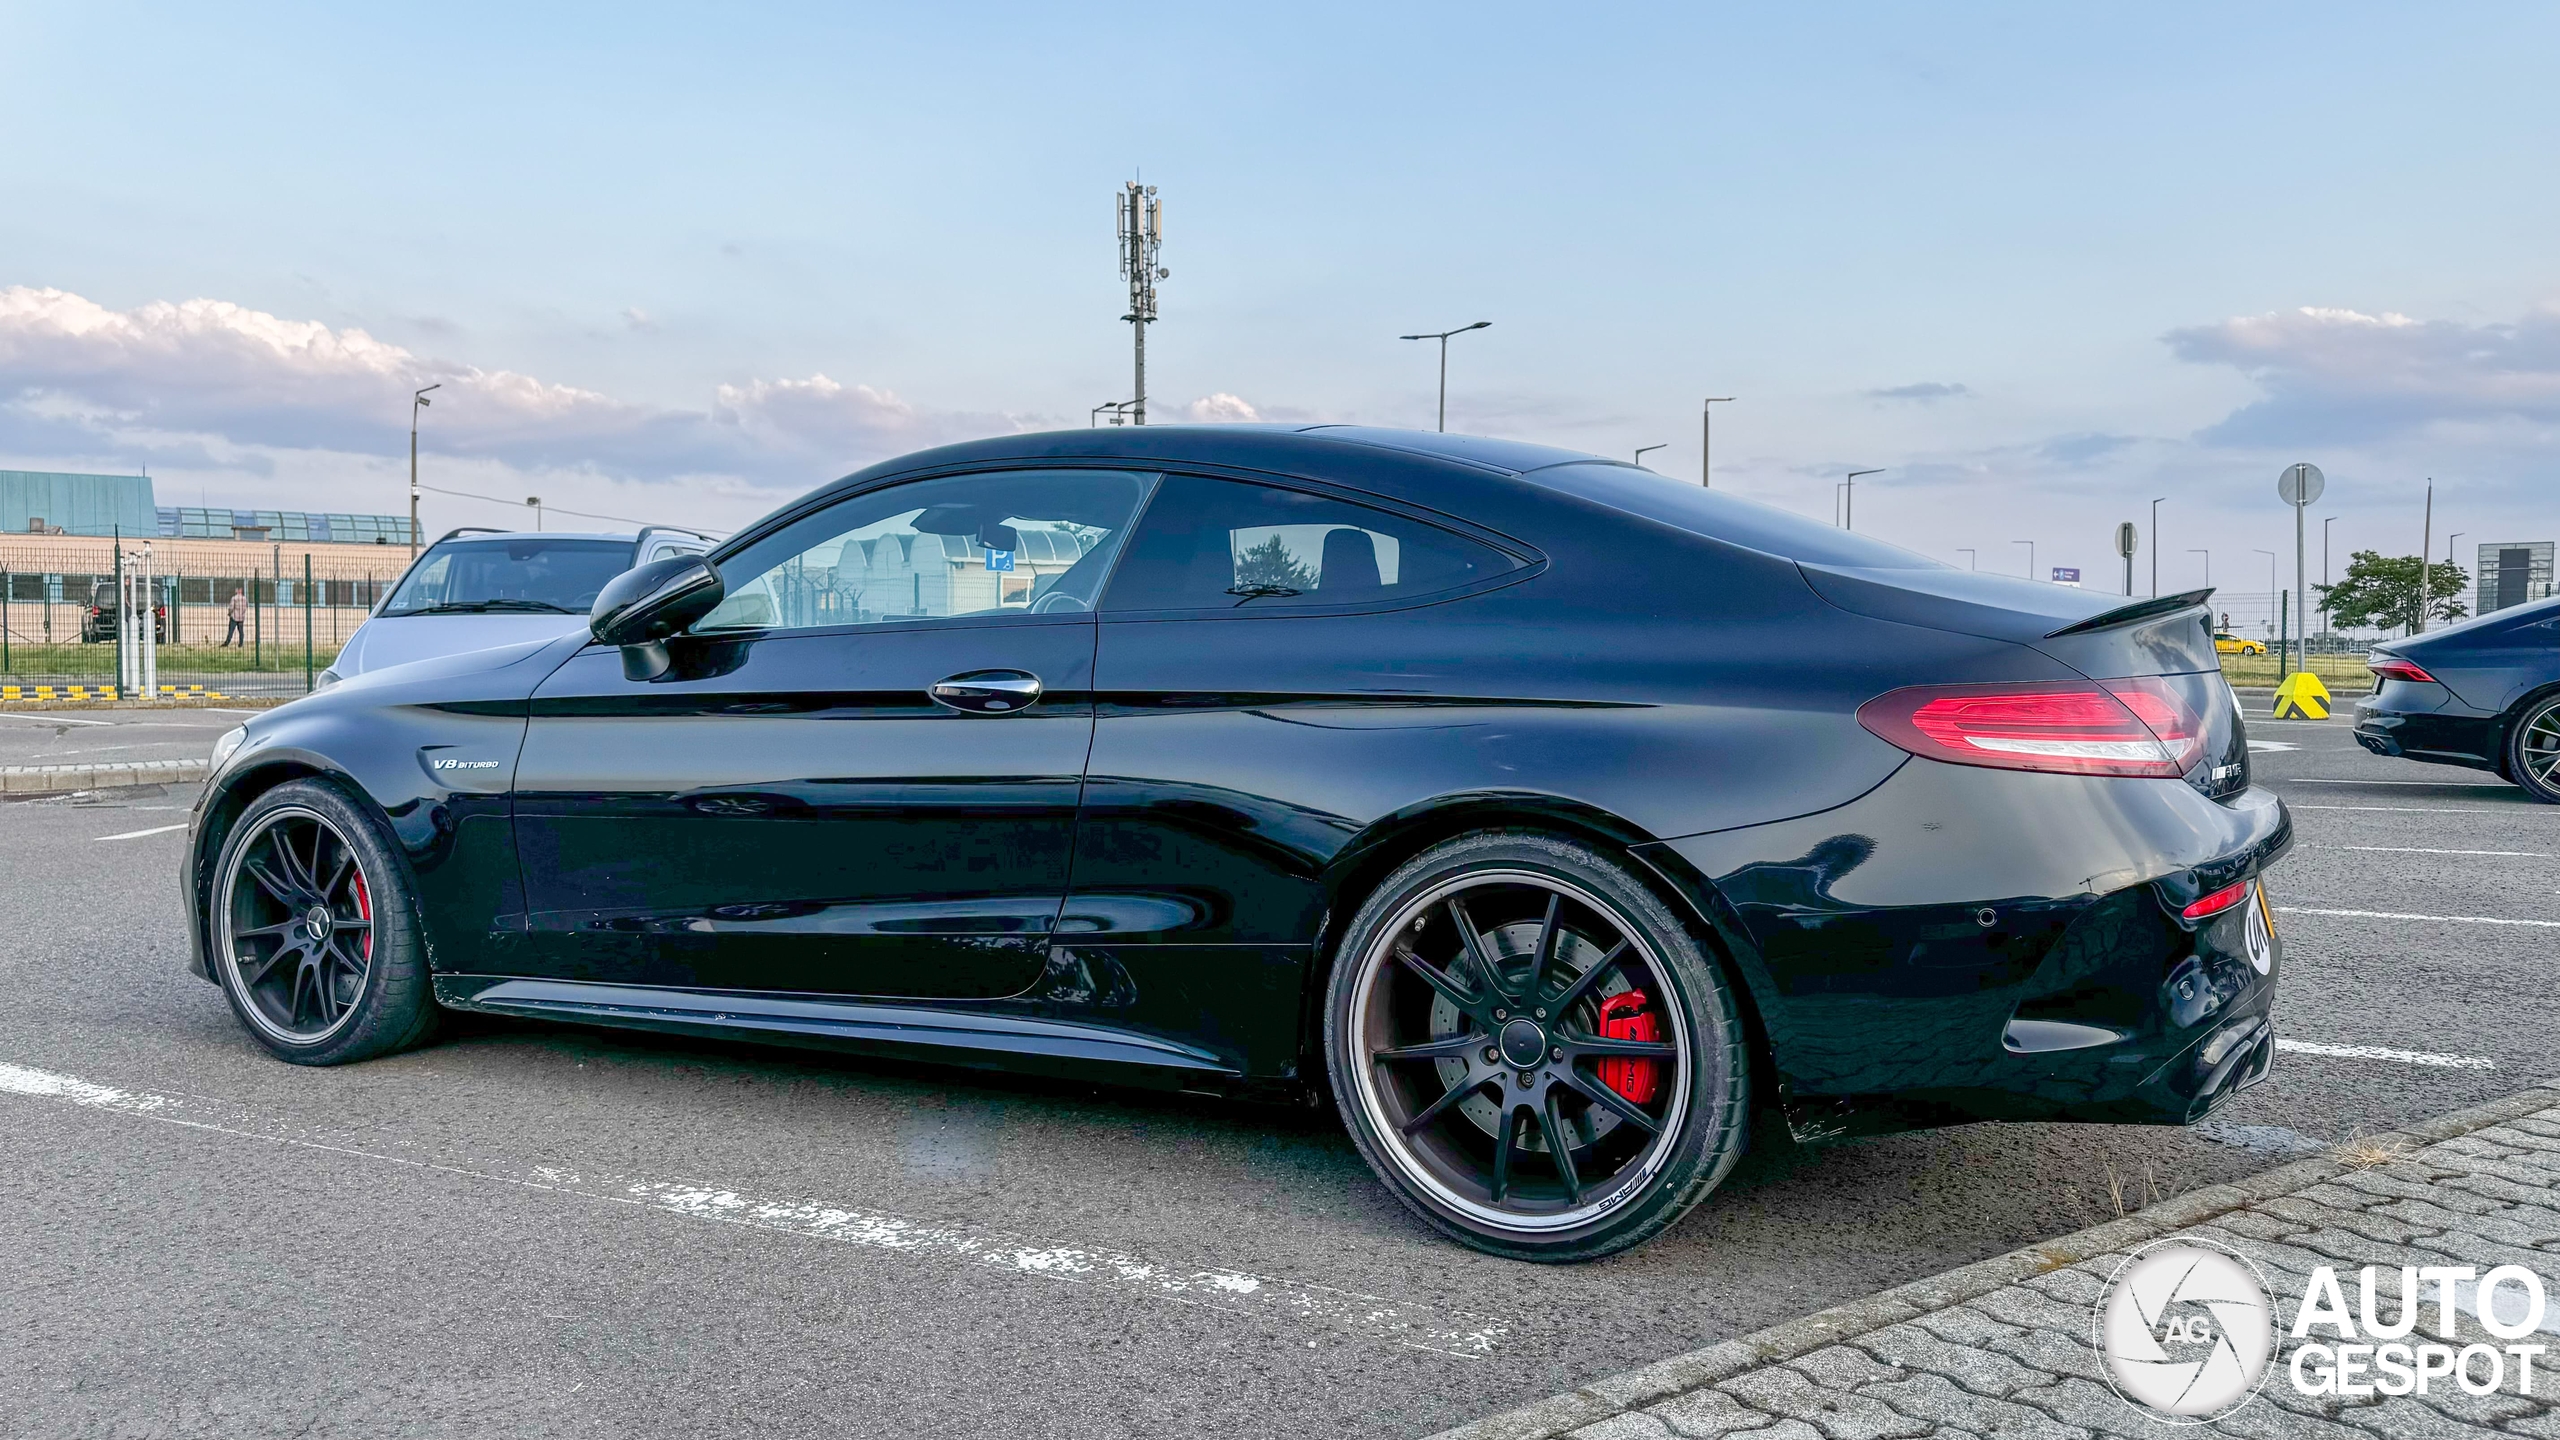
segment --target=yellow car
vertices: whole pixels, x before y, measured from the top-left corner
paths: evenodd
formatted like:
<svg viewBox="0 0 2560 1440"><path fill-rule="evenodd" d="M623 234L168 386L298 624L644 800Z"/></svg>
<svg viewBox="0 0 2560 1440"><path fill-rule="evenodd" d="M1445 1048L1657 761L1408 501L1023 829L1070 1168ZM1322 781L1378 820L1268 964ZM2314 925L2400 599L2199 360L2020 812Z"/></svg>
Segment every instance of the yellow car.
<svg viewBox="0 0 2560 1440"><path fill-rule="evenodd" d="M2263 643L2244 639L2223 631L2215 631L2213 635L2214 648L2218 654L2233 654L2253 656L2265 654Z"/></svg>

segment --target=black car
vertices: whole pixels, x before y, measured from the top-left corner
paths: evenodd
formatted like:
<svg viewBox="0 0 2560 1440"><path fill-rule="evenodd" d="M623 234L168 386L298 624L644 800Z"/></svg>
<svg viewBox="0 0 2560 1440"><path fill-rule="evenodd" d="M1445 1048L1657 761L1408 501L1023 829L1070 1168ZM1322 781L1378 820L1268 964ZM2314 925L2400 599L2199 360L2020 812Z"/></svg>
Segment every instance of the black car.
<svg viewBox="0 0 2560 1440"><path fill-rule="evenodd" d="M587 633L379 671L257 717L221 743L183 870L197 966L275 1055L313 1065L377 1056L427 1036L441 1007L803 1045L1251 1097L1330 1095L1377 1174L1422 1218L1469 1245L1532 1259L1588 1258L1638 1243L1699 1202L1741 1154L1755 1110L1804 1139L1979 1119L2191 1122L2267 1072L2278 953L2259 876L2291 843L2284 806L2248 781L2246 740L2197 593L2134 602L1971 572L1614 461L1503 441L1339 427L1140 427L989 439L873 466L777 512L711 553L639 566L605 588Z"/></svg>
<svg viewBox="0 0 2560 1440"><path fill-rule="evenodd" d="M117 638L120 627L120 607L116 584L111 581L94 582L88 605L82 609L79 625L79 640L83 644L112 642ZM153 643L166 644L168 640L166 603L154 598Z"/></svg>
<svg viewBox="0 0 2560 1440"><path fill-rule="evenodd" d="M2356 705L2354 735L2366 749L2376 754L2493 771L2541 802L2560 803L2560 597L2500 610L2439 630L2375 646L2367 662L2377 678L2374 692Z"/></svg>

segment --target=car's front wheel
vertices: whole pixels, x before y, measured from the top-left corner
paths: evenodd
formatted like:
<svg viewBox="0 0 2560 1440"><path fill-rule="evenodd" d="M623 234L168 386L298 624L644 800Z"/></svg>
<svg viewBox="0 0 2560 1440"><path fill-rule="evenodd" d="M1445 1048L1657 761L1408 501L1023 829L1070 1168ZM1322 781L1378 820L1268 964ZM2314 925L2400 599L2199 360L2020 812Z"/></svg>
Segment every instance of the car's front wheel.
<svg viewBox="0 0 2560 1440"><path fill-rule="evenodd" d="M276 787L253 801L225 839L210 898L209 937L217 976L237 1018L268 1051L295 1064L326 1065L372 1058L424 1041L436 1022L423 944L407 879L384 824L360 801L324 780L301 779Z"/></svg>
<svg viewBox="0 0 2560 1440"><path fill-rule="evenodd" d="M2508 762L2509 777L2534 798L2545 803L2560 804L2560 693L2536 700L2524 708L2510 732Z"/></svg>
<svg viewBox="0 0 2560 1440"><path fill-rule="evenodd" d="M1344 933L1328 993L1325 1035L1330 1080L1354 1143L1400 1201L1445 1233L1476 1248L1524 1260L1595 1259L1645 1241L1691 1210L1726 1175L1746 1143L1749 1063L1735 1002L1717 965L1669 908L1621 864L1585 845L1529 832L1486 832L1439 844L1401 867L1370 896Z"/></svg>

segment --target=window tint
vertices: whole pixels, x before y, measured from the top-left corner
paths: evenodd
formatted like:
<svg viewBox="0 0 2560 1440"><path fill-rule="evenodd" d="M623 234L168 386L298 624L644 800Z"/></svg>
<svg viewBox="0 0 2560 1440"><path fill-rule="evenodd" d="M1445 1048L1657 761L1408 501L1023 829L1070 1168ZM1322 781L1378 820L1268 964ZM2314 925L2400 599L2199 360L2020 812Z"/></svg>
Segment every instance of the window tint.
<svg viewBox="0 0 2560 1440"><path fill-rule="evenodd" d="M506 611L587 613L603 586L631 566L633 546L630 541L515 537L499 540L448 541L435 545L389 598L381 613L388 615Z"/></svg>
<svg viewBox="0 0 2560 1440"><path fill-rule="evenodd" d="M1402 599L1444 591L1518 568L1521 562L1498 550L1398 515L1316 495L1242 482L1178 476L1165 479L1113 584L1106 605L1112 611L1337 605Z"/></svg>
<svg viewBox="0 0 2560 1440"><path fill-rule="evenodd" d="M1001 471L913 482L846 499L755 543L719 564L728 592L722 604L693 628L697 631L833 627L930 618L1090 610L1109 566L1154 477L1112 470Z"/></svg>

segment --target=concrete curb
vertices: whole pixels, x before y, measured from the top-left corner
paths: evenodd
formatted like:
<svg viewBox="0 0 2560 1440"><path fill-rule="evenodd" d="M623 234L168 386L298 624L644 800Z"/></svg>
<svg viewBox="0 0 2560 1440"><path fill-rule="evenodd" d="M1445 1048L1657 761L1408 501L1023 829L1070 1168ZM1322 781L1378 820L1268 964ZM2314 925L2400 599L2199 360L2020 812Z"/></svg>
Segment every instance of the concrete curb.
<svg viewBox="0 0 2560 1440"><path fill-rule="evenodd" d="M135 761L112 764L0 767L0 795L34 795L133 786L192 782L205 779L209 766L204 758L154 761Z"/></svg>
<svg viewBox="0 0 2560 1440"><path fill-rule="evenodd" d="M1563 1394L1440 1432L1428 1440L1555 1440L1579 1428L1879 1329L1953 1306L2031 1277L2137 1245L2258 1203L2310 1188L2366 1167L2344 1158L2342 1146L2226 1185L2207 1187L2104 1224L1881 1292L1786 1323L1604 1378ZM2551 1107L2560 1079L2550 1079L2507 1097L2348 1143L2360 1149L2376 1145L2409 1148L2451 1139Z"/></svg>

